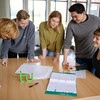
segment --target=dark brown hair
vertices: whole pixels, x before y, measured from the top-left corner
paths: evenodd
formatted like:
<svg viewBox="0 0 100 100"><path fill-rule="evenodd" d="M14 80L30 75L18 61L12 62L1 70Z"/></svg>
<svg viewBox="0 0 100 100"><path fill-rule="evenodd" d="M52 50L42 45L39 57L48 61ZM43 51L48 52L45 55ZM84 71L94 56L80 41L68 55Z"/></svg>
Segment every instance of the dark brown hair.
<svg viewBox="0 0 100 100"><path fill-rule="evenodd" d="M100 36L100 28L98 28L94 31L94 35L96 35Z"/></svg>

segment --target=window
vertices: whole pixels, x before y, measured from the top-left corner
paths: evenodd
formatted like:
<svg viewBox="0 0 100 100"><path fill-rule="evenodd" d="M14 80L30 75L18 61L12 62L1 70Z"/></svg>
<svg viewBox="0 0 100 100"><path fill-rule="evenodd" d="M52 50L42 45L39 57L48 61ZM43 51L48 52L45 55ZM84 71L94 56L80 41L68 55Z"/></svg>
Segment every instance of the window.
<svg viewBox="0 0 100 100"><path fill-rule="evenodd" d="M69 0L30 0L26 1L29 2L27 3L22 4L24 3L22 2L26 0L10 0L11 17L12 19L17 17L16 16L16 15L19 10L23 9L23 5L26 10L27 9L28 9L28 12L30 16L30 19L35 25L36 30L38 30L39 26L40 23L44 21L48 18L48 13L53 12L51 11L58 10L62 15L62 21L64 26L65 26L69 23L70 19L70 15L69 17L70 14L68 10L69 8L67 7L70 7L70 3L68 2ZM91 0L91 3L90 0L72 0L72 4L71 5L76 3L80 3L84 5L85 7L86 12L100 17L100 0ZM48 4L50 3L50 5L51 6L47 7L47 2ZM87 8L88 3L87 5L88 2L90 6L90 7ZM28 8L25 8L25 4L28 7ZM49 1L49 3L48 2Z"/></svg>
<svg viewBox="0 0 100 100"><path fill-rule="evenodd" d="M29 0L28 3L28 8L30 16L30 20L34 22L36 30L38 30L39 26L39 24L43 21L45 21L46 17L45 19L46 11L46 0Z"/></svg>
<svg viewBox="0 0 100 100"><path fill-rule="evenodd" d="M86 11L87 9L87 0L72 0L72 5L76 3L80 3L84 5Z"/></svg>
<svg viewBox="0 0 100 100"><path fill-rule="evenodd" d="M100 17L100 0L92 0L91 3L90 13L96 16Z"/></svg>
<svg viewBox="0 0 100 100"><path fill-rule="evenodd" d="M67 20L67 10L68 12L67 7L67 0L51 0L51 12L55 10L59 11L62 15L62 22L65 27Z"/></svg>
<svg viewBox="0 0 100 100"><path fill-rule="evenodd" d="M11 19L16 18L16 15L19 10L23 9L23 0L19 0L15 1L16 0L10 0L10 7L11 15Z"/></svg>

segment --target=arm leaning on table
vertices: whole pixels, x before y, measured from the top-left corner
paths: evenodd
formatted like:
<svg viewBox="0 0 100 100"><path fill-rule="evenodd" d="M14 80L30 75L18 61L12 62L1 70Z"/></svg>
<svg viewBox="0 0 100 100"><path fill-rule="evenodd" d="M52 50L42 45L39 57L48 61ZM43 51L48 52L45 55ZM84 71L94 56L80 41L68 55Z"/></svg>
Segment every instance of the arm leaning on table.
<svg viewBox="0 0 100 100"><path fill-rule="evenodd" d="M37 62L41 61L38 59L34 59L34 54L35 40L35 28L34 24L31 24L30 27L28 37L28 58L31 62L35 62L33 61ZM31 21L31 23L32 23L32 22Z"/></svg>
<svg viewBox="0 0 100 100"><path fill-rule="evenodd" d="M42 51L42 55L39 56L40 59L44 59L46 56L46 50L47 46L46 41L44 35L44 33L45 29L44 31L45 27L44 24L41 23L39 27L39 33L40 43Z"/></svg>
<svg viewBox="0 0 100 100"><path fill-rule="evenodd" d="M69 52L72 42L73 33L72 29L70 25L70 22L67 28L66 35L66 39L64 41L64 52L63 63L61 64L66 65L68 65L67 58L67 57L69 53Z"/></svg>
<svg viewBox="0 0 100 100"><path fill-rule="evenodd" d="M9 49L11 46L11 39L7 39L2 41L1 50L1 54L0 58L2 58L2 62L0 62L4 65L7 64L8 53Z"/></svg>
<svg viewBox="0 0 100 100"><path fill-rule="evenodd" d="M85 64L82 64L78 66L68 66L68 69L69 71L74 70L78 70L76 71L80 70L84 70L88 68L89 67Z"/></svg>

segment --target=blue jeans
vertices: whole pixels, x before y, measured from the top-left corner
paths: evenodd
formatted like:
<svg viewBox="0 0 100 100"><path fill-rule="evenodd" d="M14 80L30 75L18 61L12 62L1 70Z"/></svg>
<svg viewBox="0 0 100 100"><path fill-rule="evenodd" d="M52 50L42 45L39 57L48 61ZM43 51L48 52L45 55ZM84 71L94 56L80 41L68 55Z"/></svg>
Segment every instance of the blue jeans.
<svg viewBox="0 0 100 100"><path fill-rule="evenodd" d="M46 56L56 56L56 52L53 52L47 49L46 50ZM42 56L42 50L40 46L41 54Z"/></svg>
<svg viewBox="0 0 100 100"><path fill-rule="evenodd" d="M46 56L56 56L56 52L53 52L47 49L46 50Z"/></svg>
<svg viewBox="0 0 100 100"><path fill-rule="evenodd" d="M95 69L92 64L92 58L82 58L76 57L76 61L79 65L80 64L87 66L87 68L91 73L95 74Z"/></svg>

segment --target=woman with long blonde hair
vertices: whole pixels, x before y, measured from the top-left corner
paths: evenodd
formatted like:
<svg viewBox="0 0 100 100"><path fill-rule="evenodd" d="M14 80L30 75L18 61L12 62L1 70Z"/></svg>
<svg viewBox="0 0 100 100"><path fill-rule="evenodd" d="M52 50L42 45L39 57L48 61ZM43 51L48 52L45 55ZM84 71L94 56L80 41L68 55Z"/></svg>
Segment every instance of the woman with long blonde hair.
<svg viewBox="0 0 100 100"><path fill-rule="evenodd" d="M39 31L40 43L42 50L42 55L39 56L40 59L43 59L47 56L56 56L54 57L54 61L55 61L59 60L60 52L63 44L64 38L64 29L62 23L62 17L61 13L57 11L53 11L50 15L49 14L48 21L42 22L39 27Z"/></svg>

